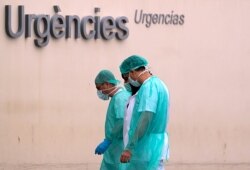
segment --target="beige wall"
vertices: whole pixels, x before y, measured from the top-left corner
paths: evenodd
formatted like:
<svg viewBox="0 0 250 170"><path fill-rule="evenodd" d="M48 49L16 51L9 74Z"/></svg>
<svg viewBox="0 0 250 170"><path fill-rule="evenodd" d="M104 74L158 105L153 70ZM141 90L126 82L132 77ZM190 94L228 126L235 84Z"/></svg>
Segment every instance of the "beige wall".
<svg viewBox="0 0 250 170"><path fill-rule="evenodd" d="M74 0L57 1L45 0L36 2L27 0L18 1L12 0L0 0L0 7L0 151L0 169L97 169L102 157L94 155L95 146L104 138L104 121L107 102L100 101L97 97L93 81L98 71L104 68L111 69L120 80L118 66L124 58L132 54L139 54L145 56L149 60L152 72L165 81L169 88L171 96L170 122L169 127L171 147L171 158L167 169L183 170L190 169L195 170L220 169L250 169L250 128L249 124L250 116L250 75L250 30L250 1L242 0L199 1L195 0L187 1L160 0L149 2L143 0L133 1L84 1ZM74 14L79 16L94 15L94 7L101 7L100 16L127 16L129 20L128 26L130 33L128 39L121 41L113 40L109 41L99 40L67 39L51 40L47 46L39 50L33 43L34 33L31 38L25 39L24 35L17 39L9 39L4 30L4 8L6 4L10 4L15 15L17 10L17 5L21 4L25 6L25 13L44 14L53 15L52 5L60 5L62 16ZM172 10L176 13L185 15L185 22L183 26L160 25L152 25L149 29L141 24L134 24L134 14L136 9L142 9L146 12L157 13L168 13ZM13 24L17 20L13 16Z"/></svg>

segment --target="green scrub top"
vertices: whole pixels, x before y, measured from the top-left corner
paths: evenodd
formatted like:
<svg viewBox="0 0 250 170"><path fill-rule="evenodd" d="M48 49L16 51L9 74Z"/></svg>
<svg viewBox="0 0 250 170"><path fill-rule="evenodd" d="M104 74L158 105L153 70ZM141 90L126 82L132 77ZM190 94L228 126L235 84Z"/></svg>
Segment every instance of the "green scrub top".
<svg viewBox="0 0 250 170"><path fill-rule="evenodd" d="M164 135L168 121L169 95L168 89L164 83L160 79L155 76L152 76L144 82L139 90L135 100L135 105L133 110L133 114L130 126L129 136L129 140L128 144L126 148L133 153L129 164L128 162L126 170L156 170L162 155L162 153L164 142ZM138 123L141 117L149 115L144 113L150 113L151 118L146 120L149 120L148 125L146 129L142 129L139 131L143 131L143 136L139 137L135 135L136 128L139 127Z"/></svg>
<svg viewBox="0 0 250 170"><path fill-rule="evenodd" d="M112 142L108 148L104 153L102 162L100 170L122 170L124 165L123 166L120 162L120 157L122 152L124 148L123 143L123 121L125 110L126 104L128 100L131 95L128 91L123 88L122 88L118 90L118 92L111 98L107 111L105 125L105 138L111 140Z"/></svg>

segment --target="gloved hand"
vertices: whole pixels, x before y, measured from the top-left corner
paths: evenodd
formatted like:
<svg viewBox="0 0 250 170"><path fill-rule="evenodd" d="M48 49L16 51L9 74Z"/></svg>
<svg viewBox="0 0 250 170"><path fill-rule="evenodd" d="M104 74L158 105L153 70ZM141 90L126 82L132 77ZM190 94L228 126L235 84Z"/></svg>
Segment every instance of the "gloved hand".
<svg viewBox="0 0 250 170"><path fill-rule="evenodd" d="M95 154L101 155L102 154L106 151L111 143L111 141L107 139L103 139L105 140L97 146L95 150Z"/></svg>

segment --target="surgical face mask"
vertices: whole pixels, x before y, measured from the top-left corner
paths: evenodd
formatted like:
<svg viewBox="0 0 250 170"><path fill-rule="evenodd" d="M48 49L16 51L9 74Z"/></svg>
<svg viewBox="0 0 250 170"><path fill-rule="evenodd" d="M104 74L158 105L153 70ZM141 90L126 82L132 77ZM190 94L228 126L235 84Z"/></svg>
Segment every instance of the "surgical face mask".
<svg viewBox="0 0 250 170"><path fill-rule="evenodd" d="M139 87L141 85L137 80L133 80L133 79L129 77L129 79L128 79L130 84L136 87Z"/></svg>
<svg viewBox="0 0 250 170"><path fill-rule="evenodd" d="M100 99L104 100L108 100L109 99L109 95L108 94L104 94L103 95L102 90L97 90L97 95Z"/></svg>
<svg viewBox="0 0 250 170"><path fill-rule="evenodd" d="M146 72L148 72L147 68L146 70L145 70L138 75L136 80L133 80L129 75L129 79L128 79L130 84L136 87L139 87L141 85L138 81L138 78L143 74Z"/></svg>
<svg viewBox="0 0 250 170"><path fill-rule="evenodd" d="M97 94L100 99L105 100L109 100L109 95L114 92L117 88L117 86L116 88L115 86L110 88L102 90L97 90ZM103 91L112 90L110 89L114 89L108 94L104 94Z"/></svg>
<svg viewBox="0 0 250 170"><path fill-rule="evenodd" d="M124 87L125 87L127 91L132 92L131 86L130 83L124 83Z"/></svg>

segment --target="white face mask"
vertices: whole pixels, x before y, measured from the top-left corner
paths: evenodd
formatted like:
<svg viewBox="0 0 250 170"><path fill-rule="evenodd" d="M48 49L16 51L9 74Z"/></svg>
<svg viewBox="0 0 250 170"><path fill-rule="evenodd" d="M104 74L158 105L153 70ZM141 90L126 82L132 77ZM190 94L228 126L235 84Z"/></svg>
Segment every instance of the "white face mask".
<svg viewBox="0 0 250 170"><path fill-rule="evenodd" d="M97 95L100 99L105 100L109 100L109 95L113 93L117 88L117 86L116 88L115 86L110 88L102 90L97 90ZM111 89L114 88L109 94L104 94L103 91L106 91Z"/></svg>
<svg viewBox="0 0 250 170"><path fill-rule="evenodd" d="M102 93L102 90L97 90L97 95L100 99L105 100L109 100L109 95L105 94Z"/></svg>
<svg viewBox="0 0 250 170"><path fill-rule="evenodd" d="M148 72L147 68L146 70L145 70L138 75L136 80L133 80L129 75L129 79L128 79L130 84L136 87L139 87L141 85L138 81L138 78L143 74L146 72Z"/></svg>
<svg viewBox="0 0 250 170"><path fill-rule="evenodd" d="M128 79L130 84L134 86L135 87L139 87L141 85L136 79L136 81L129 77Z"/></svg>

